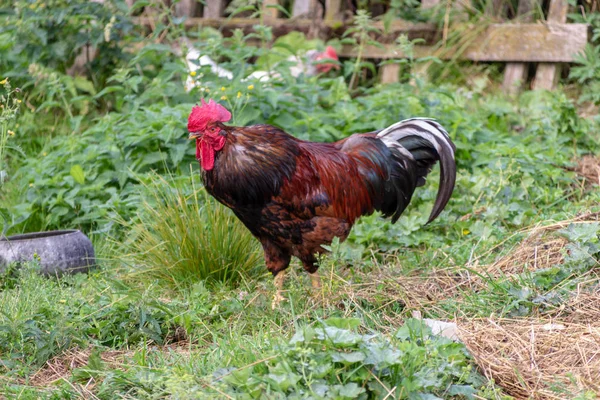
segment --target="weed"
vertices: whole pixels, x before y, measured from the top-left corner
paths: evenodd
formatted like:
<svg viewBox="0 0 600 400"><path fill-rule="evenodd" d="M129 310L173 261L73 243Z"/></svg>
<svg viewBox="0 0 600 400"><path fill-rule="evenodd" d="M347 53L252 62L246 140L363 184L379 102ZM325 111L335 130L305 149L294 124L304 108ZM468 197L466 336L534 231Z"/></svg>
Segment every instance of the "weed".
<svg viewBox="0 0 600 400"><path fill-rule="evenodd" d="M477 392L483 381L469 365L462 345L453 342L448 339L432 336L430 329L417 320L407 320L404 325L391 339L375 334L358 335L355 330L361 322L357 319L330 318L315 327L309 326L299 327L289 343L278 348L274 357L265 357L263 363L221 370L215 373L215 385L221 386L225 392L237 398L259 398L266 395L299 398L310 396L324 399L381 398L388 396L395 398L409 398L416 396L472 397Z"/></svg>
<svg viewBox="0 0 600 400"><path fill-rule="evenodd" d="M216 281L231 283L236 282L252 273L261 262L261 255L258 251L258 243L230 211L209 197L203 189L196 187L197 183L192 176L177 180L171 178L167 180L154 174L145 185L146 196L138 212L138 217L130 222L120 221L126 232L127 239L124 245L128 254L120 257L132 266L134 276L148 280L158 279L174 287L182 287L191 285L199 280Z"/></svg>

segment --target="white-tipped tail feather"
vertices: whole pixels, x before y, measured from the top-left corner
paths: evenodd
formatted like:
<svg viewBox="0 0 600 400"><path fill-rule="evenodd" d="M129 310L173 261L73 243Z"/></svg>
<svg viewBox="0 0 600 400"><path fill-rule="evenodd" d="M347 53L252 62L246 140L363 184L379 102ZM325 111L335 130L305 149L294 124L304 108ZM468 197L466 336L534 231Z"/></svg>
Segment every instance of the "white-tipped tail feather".
<svg viewBox="0 0 600 400"><path fill-rule="evenodd" d="M434 120L425 118L411 118L397 123L379 132L377 136L389 149L398 153L395 161L401 163L407 170L407 163L414 163L415 168L417 187L425 184L425 178L436 161L440 161L441 171L439 188L435 203L428 221L429 222L436 218L446 205L453 191L456 177L455 148L446 130Z"/></svg>
<svg viewBox="0 0 600 400"><path fill-rule="evenodd" d="M435 120L426 118L410 118L396 123L378 133L377 136L389 146L394 146L402 139L411 136L418 136L429 140L439 153L443 152L441 146L446 147L446 149L454 160L454 147L446 130L438 123Z"/></svg>

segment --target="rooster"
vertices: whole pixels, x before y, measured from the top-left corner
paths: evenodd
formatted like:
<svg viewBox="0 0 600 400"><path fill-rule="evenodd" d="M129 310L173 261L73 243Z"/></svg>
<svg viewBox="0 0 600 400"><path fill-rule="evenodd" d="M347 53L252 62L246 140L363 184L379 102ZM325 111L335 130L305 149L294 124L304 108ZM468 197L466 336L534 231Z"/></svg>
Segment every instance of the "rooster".
<svg viewBox="0 0 600 400"><path fill-rule="evenodd" d="M322 73L326 73L333 69L339 70L339 65L335 63L339 60L336 50L331 46L329 46L322 52L315 50L309 50L302 56L298 56L292 55L287 58L286 62L290 63L289 72L292 77L296 78L303 74L310 77ZM265 71L256 71L241 81L246 81L250 79L254 79L260 81L268 81L272 78L281 78L280 74L276 72L272 73ZM331 59L331 63L326 61Z"/></svg>
<svg viewBox="0 0 600 400"><path fill-rule="evenodd" d="M310 50L301 56L291 55L286 60L289 64L289 72L292 77L296 78L303 74L306 76L312 76L322 73L326 73L333 69L339 69L338 60L338 55L333 47L327 46L326 51ZM186 63L190 72L197 72L203 67L209 67L211 72L219 77L233 80L233 73L219 65L207 55L203 55L192 45L190 41L186 40L184 42L189 49L186 55ZM266 82L273 78L277 79L282 77L279 73L258 70L252 73L241 81L255 80L262 82ZM201 84L188 74L184 87L188 93L195 87ZM331 63L326 61L331 59Z"/></svg>
<svg viewBox="0 0 600 400"><path fill-rule="evenodd" d="M428 222L434 220L445 207L453 191L456 174L454 155L455 147L444 128L432 119L414 118L398 122L380 131L353 135L334 143L317 143L300 140L273 126L265 125L238 127L225 125L231 118L231 112L211 99L208 103L202 100L201 105L193 107L188 120L189 138L196 140L196 158L200 161L202 178L207 191L220 202L231 209L262 245L267 269L273 274L276 288L272 306L276 307L283 300L282 291L285 273L292 256L297 257L310 276L313 289L321 287L316 256L327 251L321 246L330 244L335 237L345 240L357 218L379 211L395 223L409 203L416 187L423 185L428 174L435 163L440 160L441 169L439 190Z"/></svg>

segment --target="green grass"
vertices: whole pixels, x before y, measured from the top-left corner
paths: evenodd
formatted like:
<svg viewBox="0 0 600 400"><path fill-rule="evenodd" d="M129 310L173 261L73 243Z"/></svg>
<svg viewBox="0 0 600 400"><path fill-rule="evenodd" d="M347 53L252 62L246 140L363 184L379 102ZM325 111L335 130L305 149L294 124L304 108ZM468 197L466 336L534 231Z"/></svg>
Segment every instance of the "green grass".
<svg viewBox="0 0 600 400"><path fill-rule="evenodd" d="M583 154L598 152L599 117L580 118L576 102L563 92L527 92L510 99L482 82L497 75L494 67L476 66L485 80L456 78L454 82L374 85L356 69L374 66L343 59L340 75L293 79L282 69L283 82L253 86L236 79L256 68L249 60L284 59L302 36L289 36L271 51L245 45L253 36L239 33L227 39L211 28L197 32L200 50L241 76L230 82L205 71L197 76L206 90L183 91L187 69L171 48L146 39L119 5L109 9L92 3L60 0L51 8L30 7L26 1L15 2L14 12L0 15L0 80L6 71L24 104L7 127L13 131L1 160L11 179L0 187L2 230L9 233L79 227L92 238L101 267L86 275L48 279L37 276L34 264L0 274L0 397L15 398L222 398L283 397L350 398L363 396L405 398L503 398L502 388L483 378L466 346L433 336L412 317L417 310L423 317L468 322L477 318L522 318L526 322L556 312L568 313L574 294L598 289L599 229L594 216L570 225L583 213L599 211L600 190L581 181L572 168ZM223 96L238 124L269 123L307 140L333 141L355 133L379 129L413 115L435 117L447 128L457 148L458 177L455 192L445 211L432 224L424 225L437 192L437 170L415 195L409 209L395 225L375 215L361 219L345 244L332 243L332 254L321 259L322 291L313 298L307 276L294 260L281 309L270 310L274 288L257 243L231 213L208 196L199 183L195 148L186 137L185 122L192 105L202 98ZM561 226L545 230L541 240L564 238L560 261L530 271L522 259L512 259L509 270L493 274L489 267L498 260L513 256L532 229L557 223ZM83 31L103 52L82 78L66 74L64 49L76 46ZM82 7L101 23L91 26L84 17L68 19L61 25L45 24ZM181 26L174 22L150 39L179 39ZM460 64L440 64L450 76L465 73ZM112 12L116 15L109 43L103 37ZM127 43L137 50L133 53L122 52L116 43ZM49 44L43 46L31 32L47 37ZM381 356L381 347L389 348L390 359ZM257 34L264 40L270 33L264 29ZM353 75L357 88L348 87Z"/></svg>
<svg viewBox="0 0 600 400"><path fill-rule="evenodd" d="M335 390L358 388L349 383L375 381L368 372L355 368L373 368L359 361L331 361L337 353L352 354L342 357L368 357L373 348L371 342L399 345L405 366L400 376L419 376L414 385L394 380L394 371L377 377L389 388L417 388L434 378L429 369L459 368L456 372L439 374L437 383L427 387L433 392L449 390L448 384L460 385L455 390L475 391L487 398L500 398L498 390L478 376L461 344L452 345L462 361L447 353L449 342L434 337L430 339L409 321L412 311L418 309L426 317L448 319L457 314L462 318L510 315L513 310L522 311L522 306L529 307L528 315L545 311L546 307L511 293L515 288L523 290L536 281L526 273L508 280L504 277L484 281L484 290L474 294L465 290L416 308L406 301L408 297L422 296L418 286L408 283L402 290L394 286L414 275L401 267L407 260L403 255L390 262L377 261L350 269L336 259L340 254L325 260L321 269L325 278L322 293L315 300L310 294L306 277L296 264L286 287L288 300L279 310L270 310L272 287L269 278L246 280L234 288L226 286L208 288L201 282L176 292L162 285L132 286L123 283L119 270L106 265L92 274L55 280L42 278L27 270L13 280L14 286L1 292L0 343L4 368L2 390L7 396L22 393L76 396L89 379L93 378L92 392L100 398L112 398L117 394L126 398L148 398L196 392L199 398L224 392L235 398L235 393L260 391L276 396L288 382L297 382L286 389L306 390L314 380ZM57 381L46 387L37 370L54 355L69 360L69 348L90 356L86 364L50 377ZM295 332L322 329L323 323L350 330L344 333L358 342L310 342L305 346L289 342ZM322 378L303 376L300 367L303 356L321 361L309 368L330 366L331 371ZM586 269L568 274L567 282L590 285ZM417 341L393 338L416 329L425 337ZM533 288L545 292L554 288L555 284L543 286L539 281ZM589 237L583 240L575 239L575 245L590 246ZM224 381L218 376L242 368ZM423 275L437 272L429 269ZM373 333L376 339L366 338Z"/></svg>
<svg viewBox="0 0 600 400"><path fill-rule="evenodd" d="M164 178L154 174L145 185L143 199L136 217L130 221L120 220L121 229L126 233L126 238L122 245L115 245L120 249L118 260L129 266L129 277L136 280L157 281L175 288L192 285L194 282L203 281L232 284L256 275L257 268L262 262L262 254L259 250L259 244L230 210L219 204L206 193L193 176L176 180L174 177Z"/></svg>

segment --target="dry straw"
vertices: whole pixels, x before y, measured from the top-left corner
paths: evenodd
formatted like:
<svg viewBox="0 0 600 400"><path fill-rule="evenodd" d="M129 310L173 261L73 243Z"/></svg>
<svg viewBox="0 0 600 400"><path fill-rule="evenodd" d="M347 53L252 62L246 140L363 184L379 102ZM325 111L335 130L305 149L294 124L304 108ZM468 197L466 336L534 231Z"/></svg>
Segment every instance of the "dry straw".
<svg viewBox="0 0 600 400"><path fill-rule="evenodd" d="M499 385L509 394L518 398L549 399L573 399L579 394L589 391L600 393L600 313L597 307L590 309L578 309L576 313L578 322L570 322L571 316L564 319L549 318L507 319L492 319L465 321L459 323L459 335L485 375ZM586 295L586 301L600 303L600 293Z"/></svg>
<svg viewBox="0 0 600 400"><path fill-rule="evenodd" d="M600 185L600 160L596 157L592 155L584 155L581 159L577 160L577 164L573 170L579 175L585 179L586 185Z"/></svg>
<svg viewBox="0 0 600 400"><path fill-rule="evenodd" d="M519 399L570 399L587 392L600 393L600 290L598 272L594 270L588 273L588 280L581 283L577 292L567 304L543 316L518 319L483 319L458 321L460 337L467 347L481 370L488 378L492 379L509 394ZM597 222L598 213L588 213L573 219L530 230L530 235L508 254L485 269L492 276L505 275L509 277L521 273L559 265L562 261L568 241L553 232L571 224Z"/></svg>

